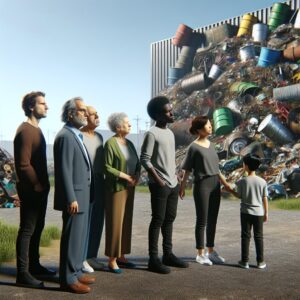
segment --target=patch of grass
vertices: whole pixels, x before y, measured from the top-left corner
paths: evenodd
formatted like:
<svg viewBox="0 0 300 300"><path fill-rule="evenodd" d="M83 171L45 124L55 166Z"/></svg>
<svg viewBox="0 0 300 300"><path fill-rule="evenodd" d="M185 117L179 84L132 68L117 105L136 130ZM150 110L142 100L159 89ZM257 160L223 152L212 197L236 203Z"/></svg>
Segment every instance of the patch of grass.
<svg viewBox="0 0 300 300"><path fill-rule="evenodd" d="M57 227L53 226L49 226L44 229L41 237L40 246L44 247L48 247L51 243L51 240L56 240L60 239L61 232L60 231Z"/></svg>
<svg viewBox="0 0 300 300"><path fill-rule="evenodd" d="M1 263L10 261L14 259L16 254L16 242L18 231L18 227L16 226L4 224L0 222L0 266ZM59 239L61 234L59 229L54 226L49 226L44 229L41 239L40 246L48 247L52 241L50 240Z"/></svg>
<svg viewBox="0 0 300 300"><path fill-rule="evenodd" d="M149 193L149 189L148 186L137 185L135 189L136 192L143 193Z"/></svg>
<svg viewBox="0 0 300 300"><path fill-rule="evenodd" d="M275 209L290 210L300 210L300 199L296 198L297 199L293 199L289 198L291 199L280 199L272 201L269 201L269 205L271 209Z"/></svg>
<svg viewBox="0 0 300 300"><path fill-rule="evenodd" d="M16 238L18 230L17 226L13 226L2 224L0 221L0 264L5 261L9 261L15 258Z"/></svg>
<svg viewBox="0 0 300 300"><path fill-rule="evenodd" d="M54 187L54 176L49 176L49 180L51 188L52 187Z"/></svg>

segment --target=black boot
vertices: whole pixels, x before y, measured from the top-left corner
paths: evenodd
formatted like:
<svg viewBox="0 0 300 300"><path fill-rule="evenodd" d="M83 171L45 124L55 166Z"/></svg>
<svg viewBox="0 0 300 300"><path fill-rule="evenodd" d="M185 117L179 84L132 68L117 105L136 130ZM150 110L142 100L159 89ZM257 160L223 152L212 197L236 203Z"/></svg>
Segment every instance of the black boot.
<svg viewBox="0 0 300 300"><path fill-rule="evenodd" d="M43 282L36 279L29 273L27 272L18 272L17 275L16 281L16 285L19 286L31 288L42 288L44 287L44 283Z"/></svg>
<svg viewBox="0 0 300 300"><path fill-rule="evenodd" d="M183 268L188 268L188 263L182 260L177 257L172 253L168 254L164 254L163 257L162 261L165 265L174 267Z"/></svg>
<svg viewBox="0 0 300 300"><path fill-rule="evenodd" d="M163 264L162 263L160 259L156 256L150 256L148 264L148 267L149 271L150 271L162 274L167 274L171 272L170 268L169 268Z"/></svg>

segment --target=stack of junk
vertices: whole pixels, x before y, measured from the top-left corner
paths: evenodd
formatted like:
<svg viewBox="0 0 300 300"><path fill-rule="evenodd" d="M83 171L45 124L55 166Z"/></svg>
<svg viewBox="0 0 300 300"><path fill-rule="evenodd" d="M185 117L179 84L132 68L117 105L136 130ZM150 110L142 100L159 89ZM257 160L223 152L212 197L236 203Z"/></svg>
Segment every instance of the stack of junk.
<svg viewBox="0 0 300 300"><path fill-rule="evenodd" d="M14 167L14 161L12 156L5 150L0 147L0 208L8 208L19 207L19 200L16 189L16 175Z"/></svg>
<svg viewBox="0 0 300 300"><path fill-rule="evenodd" d="M211 140L215 143L220 160L220 169L233 185L243 175L242 157L250 152L260 156L262 163L258 173L268 182L269 199L295 197L300 196L300 170L299 166L300 140L300 12L291 10L286 3L274 3L269 17L268 24L264 24L251 14L244 15L238 27L227 23L199 34L184 24L180 25L171 43L180 48L180 54L175 66L168 69L168 88L159 93L169 97L173 105L175 120L171 127L175 135L177 150L176 159L179 166L186 152L187 147L195 138L188 133L191 121L196 115L206 115L212 120L213 130Z"/></svg>

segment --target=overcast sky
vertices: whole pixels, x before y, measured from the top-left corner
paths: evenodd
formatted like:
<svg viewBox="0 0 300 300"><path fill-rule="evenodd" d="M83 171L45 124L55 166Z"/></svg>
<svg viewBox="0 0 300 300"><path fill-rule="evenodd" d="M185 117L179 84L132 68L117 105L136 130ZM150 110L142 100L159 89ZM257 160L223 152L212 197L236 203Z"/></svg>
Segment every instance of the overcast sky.
<svg viewBox="0 0 300 300"><path fill-rule="evenodd" d="M150 43L172 37L180 23L184 23L194 28L200 27L272 5L275 1L259 0L244 1L232 0L126 0L0 0L0 97L0 140L13 140L16 128L25 118L21 106L22 95L34 90L44 90L49 107L48 117L40 122L48 143L52 143L56 133L63 125L60 120L61 109L64 102L75 96L82 96L86 103L95 106L101 117L101 129L107 129L106 120L110 113L120 111L126 112L133 123L133 132L136 132L136 118L140 118L139 125L140 129L145 129L148 118L145 107L150 97Z"/></svg>

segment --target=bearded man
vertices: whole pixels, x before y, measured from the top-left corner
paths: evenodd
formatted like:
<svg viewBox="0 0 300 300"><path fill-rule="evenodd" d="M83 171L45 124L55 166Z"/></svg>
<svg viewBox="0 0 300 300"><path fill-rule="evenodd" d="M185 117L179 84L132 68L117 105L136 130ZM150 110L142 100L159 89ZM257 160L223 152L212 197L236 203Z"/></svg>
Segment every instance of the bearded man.
<svg viewBox="0 0 300 300"><path fill-rule="evenodd" d="M80 128L87 126L87 108L82 98L78 97L69 100L64 104L61 119L65 124L56 137L54 143L55 188L54 199L54 209L62 211L63 225L60 248L60 284L62 289L75 293L81 294L90 292L89 284L95 282L95 277L82 274L83 264L85 257L85 252L88 236L88 229L90 204L94 199L93 187L94 183L92 165L85 147L83 143L83 137Z"/></svg>

